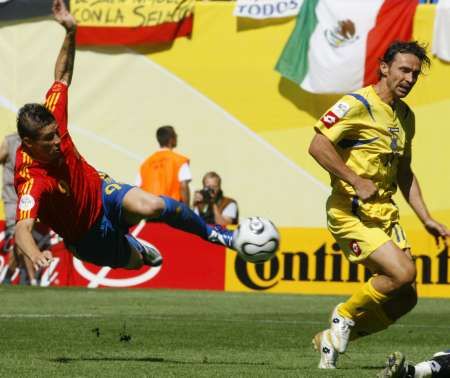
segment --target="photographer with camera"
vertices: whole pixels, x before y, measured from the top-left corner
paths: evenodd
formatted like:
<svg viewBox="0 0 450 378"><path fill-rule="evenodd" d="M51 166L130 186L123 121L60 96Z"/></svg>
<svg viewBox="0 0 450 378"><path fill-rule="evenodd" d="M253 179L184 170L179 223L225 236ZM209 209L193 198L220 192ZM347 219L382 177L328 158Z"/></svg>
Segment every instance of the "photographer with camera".
<svg viewBox="0 0 450 378"><path fill-rule="evenodd" d="M224 226L238 223L238 207L237 203L234 199L224 196L221 187L221 177L215 172L209 172L204 175L202 181L204 187L200 190L194 192L194 212L204 219L205 222L211 224L218 224Z"/></svg>

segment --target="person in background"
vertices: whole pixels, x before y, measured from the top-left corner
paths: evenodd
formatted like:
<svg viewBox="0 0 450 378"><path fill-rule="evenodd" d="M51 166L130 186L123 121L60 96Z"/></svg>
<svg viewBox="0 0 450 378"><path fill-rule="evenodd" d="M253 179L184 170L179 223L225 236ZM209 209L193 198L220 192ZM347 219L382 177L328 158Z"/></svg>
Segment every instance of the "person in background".
<svg viewBox="0 0 450 378"><path fill-rule="evenodd" d="M16 215L17 199L17 195L14 188L14 170L16 158L16 152L21 142L19 135L16 132L5 137L0 147L0 164L3 165L2 186L2 200L4 204L5 216L5 232L4 241L2 247L2 252L9 254L8 267L3 282L5 284L10 284L13 276L18 267L20 270L21 283L29 283L32 285L36 285L35 273L31 261L20 254L14 247L14 238Z"/></svg>
<svg viewBox="0 0 450 378"><path fill-rule="evenodd" d="M204 219L206 223L213 224L218 224L222 226L233 225L238 224L238 207L237 203L234 199L224 196L221 186L221 177L215 172L212 171L205 174L202 180L203 188L194 193L194 211Z"/></svg>
<svg viewBox="0 0 450 378"><path fill-rule="evenodd" d="M192 179L188 158L174 151L174 149L177 145L177 134L172 126L161 126L156 133L156 137L160 146L160 149L148 157L141 165L138 185L144 190L155 195L164 195L189 205L190 201L190 191L189 184Z"/></svg>

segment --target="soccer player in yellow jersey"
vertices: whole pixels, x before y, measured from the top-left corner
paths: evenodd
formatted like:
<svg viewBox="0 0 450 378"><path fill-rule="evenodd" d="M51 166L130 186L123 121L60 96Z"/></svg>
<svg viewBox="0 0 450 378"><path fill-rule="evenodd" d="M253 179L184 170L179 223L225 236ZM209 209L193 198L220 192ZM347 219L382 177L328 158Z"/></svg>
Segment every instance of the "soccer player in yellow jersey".
<svg viewBox="0 0 450 378"><path fill-rule="evenodd" d="M431 65L425 50L418 42L397 42L392 43L380 61L379 70L379 80L376 84L346 95L324 114L315 126L316 132L309 149L310 154L330 173L332 190L326 204L328 227L349 261L363 265L373 273L373 277L344 303L338 304L331 314L330 328L318 333L313 340L314 347L321 353L319 368L335 368L338 354L346 351L349 340L376 332L386 328L413 308L417 301L415 286L416 272L405 233L400 225L398 210L392 198L398 187L429 233L437 239L447 237L450 231L432 218L423 200L418 181L411 168L411 147L415 129L414 114L402 100L414 86L424 66Z"/></svg>

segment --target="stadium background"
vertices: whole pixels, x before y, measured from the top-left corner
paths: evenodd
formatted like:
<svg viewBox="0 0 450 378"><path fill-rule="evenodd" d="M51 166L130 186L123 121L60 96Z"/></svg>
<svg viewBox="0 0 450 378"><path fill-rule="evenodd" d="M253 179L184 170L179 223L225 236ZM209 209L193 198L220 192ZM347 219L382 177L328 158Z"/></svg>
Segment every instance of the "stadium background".
<svg viewBox="0 0 450 378"><path fill-rule="evenodd" d="M235 18L232 14L234 3L200 3L196 5L193 36L189 39L177 39L174 43L149 49L101 48L80 49L77 54L74 78L70 94L70 118L72 134L81 153L98 169L107 171L118 180L134 182L140 161L155 149L154 132L162 124L174 124L179 135L179 150L189 156L194 177L192 189L199 188L202 174L212 169L222 174L225 192L239 201L241 216L260 215L270 217L282 230L282 244L279 258L259 269L249 265L245 268L252 282L263 282L268 291L314 293L350 293L357 283L346 282L349 277L344 273L341 282L333 282L333 257L325 257L323 281L317 282L318 270L317 253L323 245L327 254L333 254L332 240L325 228L324 202L328 194L328 177L306 152L313 133L311 125L339 96L311 95L276 74L273 67L294 25L294 19L256 21ZM15 129L15 112L22 103L41 100L52 79L53 66L63 33L60 27L50 20L2 24L0 36L0 73L0 138ZM434 58L432 69L418 83L407 101L415 111L418 125L414 146L414 169L418 176L427 202L434 217L450 225L450 199L447 194L450 182L446 167L448 159L446 118L449 105L449 65ZM441 247L436 247L402 199L398 197L403 223L415 252L428 258L419 259L419 291L422 296L449 296L448 252ZM418 5L414 24L414 38L431 44L435 7ZM286 280L286 255L302 251L309 257L306 280ZM236 276L235 254L226 252L223 289L230 290L252 290ZM345 262L341 262L343 272L348 270ZM296 270L292 277L301 276Z"/></svg>

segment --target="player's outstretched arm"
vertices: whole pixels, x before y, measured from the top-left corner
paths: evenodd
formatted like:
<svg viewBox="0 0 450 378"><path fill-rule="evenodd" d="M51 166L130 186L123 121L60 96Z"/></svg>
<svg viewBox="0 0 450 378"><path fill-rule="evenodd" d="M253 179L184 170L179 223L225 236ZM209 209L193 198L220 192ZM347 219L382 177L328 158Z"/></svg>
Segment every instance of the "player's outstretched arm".
<svg viewBox="0 0 450 378"><path fill-rule="evenodd" d="M36 244L32 235L32 230L34 225L35 219L29 218L17 222L15 232L15 242L19 252L25 254L32 262L36 269L42 267L47 267L51 261L52 256L50 251L45 251L41 252Z"/></svg>
<svg viewBox="0 0 450 378"><path fill-rule="evenodd" d="M76 23L75 19L68 10L63 0L53 0L53 4L52 9L55 20L63 26L66 31L66 35L55 65L55 80L63 81L69 85L70 85L72 77L74 64L75 52L76 45L75 41L76 31Z"/></svg>
<svg viewBox="0 0 450 378"><path fill-rule="evenodd" d="M398 176L397 178L399 187L404 197L426 228L428 232L436 238L437 243L441 237L445 241L446 237L450 236L450 233L446 226L434 220L431 216L427 208L423 198L419 183L411 168L411 157L405 157L400 160L399 165Z"/></svg>

